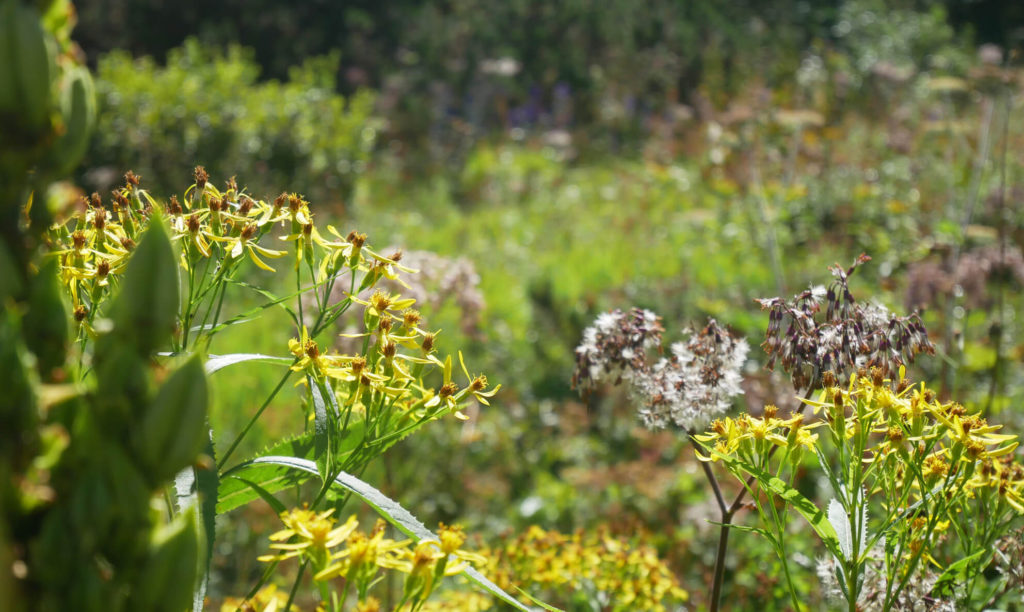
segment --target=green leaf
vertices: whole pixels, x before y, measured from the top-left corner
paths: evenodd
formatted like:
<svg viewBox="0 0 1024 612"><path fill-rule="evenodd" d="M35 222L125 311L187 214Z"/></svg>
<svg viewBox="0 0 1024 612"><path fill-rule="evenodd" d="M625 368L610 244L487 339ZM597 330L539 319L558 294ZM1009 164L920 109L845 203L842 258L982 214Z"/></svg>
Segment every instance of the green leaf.
<svg viewBox="0 0 1024 612"><path fill-rule="evenodd" d="M22 289L22 284L21 273L3 240L0 240L0 303L7 303L7 301L21 293Z"/></svg>
<svg viewBox="0 0 1024 612"><path fill-rule="evenodd" d="M206 379L200 355L194 355L174 372L161 386L154 400L147 406L142 407L141 423L135 432L135 451L147 469L147 474L155 484L171 477L185 467L193 464L203 448L209 441L209 429L206 418L208 396Z"/></svg>
<svg viewBox="0 0 1024 612"><path fill-rule="evenodd" d="M716 452L711 452L714 457L724 462L734 474L741 471L753 476L762 488L778 496L801 514L809 523L832 554L840 558L841 553L837 534L824 512L797 490L784 481L745 462L735 457L723 455Z"/></svg>
<svg viewBox="0 0 1024 612"><path fill-rule="evenodd" d="M279 515L283 514L287 510L283 503L276 498L269 492L254 482L237 476L234 476L240 481L248 486Z"/></svg>
<svg viewBox="0 0 1024 612"><path fill-rule="evenodd" d="M294 359L286 357L279 357L267 355L250 353L233 353L235 354L217 355L210 355L207 360L205 366L205 370L208 375L235 364L252 361L258 361L288 365L294 364Z"/></svg>
<svg viewBox="0 0 1024 612"><path fill-rule="evenodd" d="M417 541L424 539L439 540L437 536L397 502L391 499L369 484L345 472L341 472L334 479L332 485L340 487L356 495L396 528L407 536ZM255 467L270 465L307 473L313 475L319 475L315 462L307 459L284 456L263 456L239 466L233 470L242 471ZM518 610L529 612L529 609L473 568L467 568L463 573L471 580L488 592Z"/></svg>
<svg viewBox="0 0 1024 612"><path fill-rule="evenodd" d="M205 554L200 561L200 576L193 594L193 612L201 612L209 581L209 574L215 540L216 528L215 518L218 489L218 476L215 468L201 469L191 466L182 470L175 478L176 503L178 512L184 512L193 507L198 507L200 521L199 526L205 545ZM211 460L210 466L216 466L215 453L212 440L212 432L210 430L205 451Z"/></svg>
<svg viewBox="0 0 1024 612"><path fill-rule="evenodd" d="M170 338L175 324L179 303L177 268L173 249L162 219L155 214L150 220L149 225L142 238L129 260L121 284L121 288L111 308L111 317L114 322L114 331L103 338L108 342L125 343L134 347L137 353L147 357Z"/></svg>
<svg viewBox="0 0 1024 612"><path fill-rule="evenodd" d="M197 518L194 509L189 509L176 517L172 522L157 529L154 533L150 546L150 557L142 568L138 581L139 588L132 589L128 609L179 612L190 607L197 571L199 547Z"/></svg>
<svg viewBox="0 0 1024 612"><path fill-rule="evenodd" d="M28 306L23 321L23 330L22 335L31 351L36 355L38 372L44 380L49 379L53 370L64 365L69 334L67 313L62 299L62 291L58 280L59 264L57 258L48 258L31 282Z"/></svg>
<svg viewBox="0 0 1024 612"><path fill-rule="evenodd" d="M217 514L223 514L259 499L260 495L248 484L233 474L241 468L252 465L254 459L222 472L218 491ZM297 473L278 466L269 464L250 467L245 472L246 479L256 484L270 495L290 486L297 485L309 479L310 475L303 473ZM308 432L297 437L281 441L260 454L273 455L282 454L309 459L314 456L314 432Z"/></svg>
<svg viewBox="0 0 1024 612"><path fill-rule="evenodd" d="M953 594L953 586L956 584L965 584L967 581L967 573L971 563L984 555L991 555L993 551L982 549L949 565L937 579L932 590L933 595L941 597L947 596ZM986 561L982 566L987 565L987 558Z"/></svg>
<svg viewBox="0 0 1024 612"><path fill-rule="evenodd" d="M319 474L326 484L326 479L330 477L332 461L331 452L331 427L324 396L334 393L327 382L319 383L307 374L307 382L310 390L314 412L314 458L319 469ZM323 384L326 389L321 389L321 384Z"/></svg>
<svg viewBox="0 0 1024 612"><path fill-rule="evenodd" d="M269 299L270 301L242 313L218 326L214 331L237 322L243 318L249 318L265 309L275 306L281 306L296 324L299 325L299 319L295 312L286 304L288 300L309 290L311 288L304 288L281 297L279 297L264 289L250 284L243 281L233 280L231 282L245 288L247 288Z"/></svg>
<svg viewBox="0 0 1024 612"><path fill-rule="evenodd" d="M564 612L560 609L545 603L537 599L522 589L514 585L515 590L522 596L529 600L532 603L550 612Z"/></svg>
<svg viewBox="0 0 1024 612"><path fill-rule="evenodd" d="M225 513L247 504L261 497L256 491L237 477L236 472L245 468L245 478L271 494L309 479L311 475L269 464L253 466L253 459L222 472L219 485L217 513ZM315 432L308 432L299 436L281 441L261 452L256 457L285 455L314 460L315 454ZM358 447L364 436L365 423L361 420L350 423L348 429L341 435L337 452L338 464Z"/></svg>

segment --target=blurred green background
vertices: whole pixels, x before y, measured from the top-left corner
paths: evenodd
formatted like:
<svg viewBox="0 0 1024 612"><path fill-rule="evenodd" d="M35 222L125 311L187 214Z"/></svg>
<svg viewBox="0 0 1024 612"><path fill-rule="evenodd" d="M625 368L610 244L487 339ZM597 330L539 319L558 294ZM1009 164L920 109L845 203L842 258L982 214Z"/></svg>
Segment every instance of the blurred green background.
<svg viewBox="0 0 1024 612"><path fill-rule="evenodd" d="M753 298L790 294L828 279L826 267L865 252L873 257L854 282L858 297L905 311L920 309L938 351L911 372L963 403L986 408L1020 432L1024 423L1024 336L1021 331L1024 226L1023 3L989 1L806 1L454 0L446 2L328 2L99 0L80 4L75 36L98 78L100 126L73 182L82 190L108 192L129 167L158 198L181 193L199 163L220 183L235 175L253 194L270 199L283 190L305 193L320 221L368 233L378 250L399 246L424 274L413 289L431 326L444 328L442 348L467 347L467 359L504 389L466 423L440 423L398 446L370 479L429 523L459 521L486 542L533 524L566 531L603 525L654 544L700 607L714 560L714 510L689 450L677 434L643 431L624 396L612 388L583 400L570 388L574 347L595 315L610 308L646 307L664 317L668 340L710 315L759 345L766 321ZM242 594L251 584L273 516L255 506L231 525L218 553L213 595ZM730 609L772 608L784 588L765 577L772 551L750 535L731 552L726 598ZM258 367L215 378L215 427L230 441L276 380ZM217 339L236 350L283 354L292 332L283 318L269 317ZM744 403L792 405L789 383L763 370L764 355L756 348L749 359ZM282 394L263 418L248 452L302 427L298 395ZM804 557L811 577L815 551Z"/></svg>

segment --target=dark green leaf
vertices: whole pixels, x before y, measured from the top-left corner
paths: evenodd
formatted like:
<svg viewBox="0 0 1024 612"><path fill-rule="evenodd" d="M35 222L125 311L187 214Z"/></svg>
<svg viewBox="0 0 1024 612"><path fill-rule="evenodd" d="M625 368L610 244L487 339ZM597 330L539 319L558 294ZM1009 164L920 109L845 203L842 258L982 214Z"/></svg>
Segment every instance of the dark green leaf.
<svg viewBox="0 0 1024 612"><path fill-rule="evenodd" d="M968 572L972 562L984 556L992 554L991 550L982 549L949 565L938 578L934 584L932 592L933 596L943 597L953 595L953 587L957 584L967 584ZM986 557L985 563L979 564L983 567L987 562L987 556Z"/></svg>
<svg viewBox="0 0 1024 612"><path fill-rule="evenodd" d="M209 438L206 415L208 398L206 377L200 355L194 355L174 372L162 385L155 398L144 410L140 425L135 433L136 452L148 469L148 474L155 483L172 476L185 467L193 464Z"/></svg>
<svg viewBox="0 0 1024 612"><path fill-rule="evenodd" d="M310 474L298 472L269 464L253 467L251 460L223 472L221 476L217 512L224 513L259 499L259 495L250 487L233 476L244 468L246 477L271 494L308 479ZM315 447L314 432L308 432L297 437L282 441L266 449L256 456L274 456L285 455L314 460ZM360 444L364 435L365 423L361 420L351 422L339 441L339 448L336 453L339 464L343 458L351 454Z"/></svg>
<svg viewBox="0 0 1024 612"><path fill-rule="evenodd" d="M121 284L121 288L111 308L111 317L114 322L114 331L105 337L107 342L126 343L134 347L137 353L147 357L168 340L174 327L179 305L177 267L172 246L162 219L155 214L149 222L149 226L129 260Z"/></svg>
<svg viewBox="0 0 1024 612"><path fill-rule="evenodd" d="M28 307L24 315L22 336L37 359L37 367L41 377L45 380L49 380L53 370L64 365L69 334L67 313L62 299L62 292L58 281L59 263L56 258L49 258L31 282Z"/></svg>
<svg viewBox="0 0 1024 612"><path fill-rule="evenodd" d="M310 390L314 412L314 428L315 458L321 477L326 481L331 471L331 428L324 395L334 394L327 382L323 383L325 389L321 389L321 384L314 380L311 376L307 375L307 382Z"/></svg>

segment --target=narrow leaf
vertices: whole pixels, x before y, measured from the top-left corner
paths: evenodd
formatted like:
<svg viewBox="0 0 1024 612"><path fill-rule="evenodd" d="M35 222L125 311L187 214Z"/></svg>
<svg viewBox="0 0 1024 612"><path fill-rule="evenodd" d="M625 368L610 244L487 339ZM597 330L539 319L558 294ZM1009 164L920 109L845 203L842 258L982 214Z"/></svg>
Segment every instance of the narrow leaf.
<svg viewBox="0 0 1024 612"><path fill-rule="evenodd" d="M245 477L267 492L272 494L290 486L303 482L309 478L310 474L268 464L253 468L251 460L226 470L221 474L217 512L225 513L261 498L256 491L235 477L230 477L241 469L245 469ZM273 456L286 455L305 459L314 460L315 454L314 432L308 432L299 436L281 441L257 454L257 456ZM365 423L360 420L350 423L348 429L340 436L338 449L334 455L340 463L358 447L364 436Z"/></svg>
<svg viewBox="0 0 1024 612"><path fill-rule="evenodd" d="M272 495L271 493L254 482L240 477L235 476L237 479L248 486L275 511L279 515L283 514L287 510L283 503Z"/></svg>
<svg viewBox="0 0 1024 612"><path fill-rule="evenodd" d="M224 368L236 364L251 361L258 361L274 363L285 365L291 365L294 361L292 358L272 356L268 355L249 353L234 353L236 354L216 355L210 355L207 360L205 365L206 373L211 374Z"/></svg>
<svg viewBox="0 0 1024 612"><path fill-rule="evenodd" d="M424 539L439 540L439 538L397 502L389 498L369 484L345 472L341 472L334 479L333 484L349 491L361 499L401 532L417 541ZM254 459L248 465L244 464L235 469L240 471L251 467L269 465L279 466L312 474L318 475L317 464L310 460L284 456L267 456ZM463 573L471 580L491 594L519 610L529 612L529 609L473 568L467 568Z"/></svg>
<svg viewBox="0 0 1024 612"><path fill-rule="evenodd" d="M932 593L937 596L945 596L953 594L953 586L957 584L965 584L967 581L967 573L970 566L974 561L987 554L991 555L993 551L991 550L982 549L949 565L937 579L933 587ZM988 563L987 558L984 563L978 565L982 568Z"/></svg>
<svg viewBox="0 0 1024 612"><path fill-rule="evenodd" d="M315 459L319 470L319 474L326 484L326 480L329 476L331 460L330 453L331 449L330 440L331 429L325 401L324 394L332 394L333 392L325 382L326 390L321 389L321 383L316 382L311 376L307 375L307 381L311 394L314 411L314 431Z"/></svg>

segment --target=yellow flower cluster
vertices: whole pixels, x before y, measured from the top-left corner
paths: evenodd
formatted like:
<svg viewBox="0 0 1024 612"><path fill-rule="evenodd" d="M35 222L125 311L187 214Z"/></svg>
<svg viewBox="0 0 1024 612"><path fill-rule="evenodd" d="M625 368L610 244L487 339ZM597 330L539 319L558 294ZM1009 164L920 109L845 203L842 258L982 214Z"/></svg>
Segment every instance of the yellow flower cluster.
<svg viewBox="0 0 1024 612"><path fill-rule="evenodd" d="M662 611L675 608L674 604L688 600L688 596L651 546L635 546L628 541L613 536L605 529L588 533L578 532L568 535L534 526L497 549L481 551L489 561L489 574L502 589L511 590L517 586L549 603L557 604L570 593L592 593L606 601L602 609L619 611L632 610Z"/></svg>
<svg viewBox="0 0 1024 612"><path fill-rule="evenodd" d="M708 455L697 454L704 461L735 456L754 464L774 445L793 451L800 448L814 450L819 444L819 436L807 430L826 425L834 442L841 436L848 440L866 432L868 436L862 459L868 471L884 466L897 474L897 485L916 489L907 499L918 499L943 479L942 488L972 494L973 490L984 487L997 491L1000 497L1017 511L1024 514L1024 468L1012 458L1018 443L1017 436L997 433L1002 426L989 424L986 419L955 402L939 402L935 393L922 384L913 386L903 378L894 384L880 370L852 375L849 386L828 386L816 400L804 400L820 419L808 425L799 414L787 420L775 418L773 407L767 407L763 418L745 415L712 423L710 431L696 437L709 451ZM923 481L926 491L920 490Z"/></svg>
<svg viewBox="0 0 1024 612"><path fill-rule="evenodd" d="M748 460L767 455L774 446L786 449L792 461L798 461L804 450L814 450L819 435L811 431L825 423L804 424L804 417L798 414L786 419L778 418L776 406L768 405L761 417L742 415L736 419L728 418L713 421L709 432L694 436L698 441L712 449L711 455L704 455L697 451L697 458L703 461L713 461L720 457L736 454Z"/></svg>
<svg viewBox="0 0 1024 612"><path fill-rule="evenodd" d="M461 528L440 524L437 540L424 539L416 543L409 539L397 541L385 537L386 524L379 520L369 534L358 531L358 520L353 514L340 527L332 516L332 510L316 513L304 507L283 512L280 517L286 528L269 536L274 553L260 556L259 560L268 563L300 558L309 562L315 582L322 583L342 576L347 584L356 585L360 601L369 606L372 598L366 596L367 590L376 581L380 570L395 570L405 575L404 600L412 602L423 602L428 599L442 577L458 575L470 566L482 566L487 562L483 556L461 549L466 537Z"/></svg>
<svg viewBox="0 0 1024 612"><path fill-rule="evenodd" d="M323 234L314 224L309 202L294 194L282 194L271 202L252 198L231 179L222 191L212 184L203 168L197 167L194 184L179 199L173 196L164 204L139 187L139 177L129 172L124 187L114 191L112 201L105 204L97 193L82 201L80 209L50 230L55 256L59 258L61 275L73 302L75 316L85 337L94 335L92 324L103 301L109 296L139 237L155 213L166 219L172 230L172 238L180 247L180 261L185 274L181 287L188 289L173 350L189 350L189 342L220 321L194 318L201 313L220 312L218 294L246 257L259 268L273 272L266 260L285 256L286 252L261 245L273 237L294 244L296 270L306 261L320 313L311 333L302 325L298 338L290 340L287 347L296 360L290 369L310 375L316 382L331 378L347 409L365 413L367 406L392 406L395 418L418 424L450 413L463 420L462 407L472 399L485 405L501 386L488 387L487 376L470 374L459 354L464 380L454 381L451 356L443 361L435 355L437 333L423 328L421 314L412 308L415 301L379 290L362 300L382 278L402 282L398 274L415 272L400 265L401 251L386 257L370 248L366 235L351 231L346 237L329 224ZM331 354L310 337L326 327L324 323L354 305L362 306L365 331L354 336L365 339L363 352L356 355ZM332 285L344 274L352 285L344 304L321 304L318 290ZM425 366L438 366L443 372L443 384L436 389L422 383Z"/></svg>
<svg viewBox="0 0 1024 612"><path fill-rule="evenodd" d="M296 194L281 194L271 203L250 197L231 179L223 191L214 186L203 168L196 167L194 184L185 192L183 201L173 196L165 203L159 202L139 186L140 178L131 172L126 173L126 186L113 191L109 208L98 194L83 198L77 210L51 229L52 249L60 259L62 279L69 289L79 321L91 316L125 263L151 216L158 211L170 222L173 240L182 244L181 262L186 270L205 265L212 259L221 262L218 273L223 277L231 267L246 255L256 265L264 270L273 271L263 258L281 258L286 252L258 244L276 227L282 227L286 233L279 238L296 244L297 259L312 258L314 244L320 249L318 283L342 266L367 272L366 285L370 286L382 277L397 279L397 270L408 271L393 259L377 254L365 244L366 236L353 232L344 238L334 227L326 226L333 239L324 239L313 224L308 202Z"/></svg>
<svg viewBox="0 0 1024 612"><path fill-rule="evenodd" d="M279 589L275 584L269 584L260 589L253 597L246 599L231 597L225 597L220 608L221 612L284 612L288 599L288 592ZM293 604L292 610L296 609Z"/></svg>

